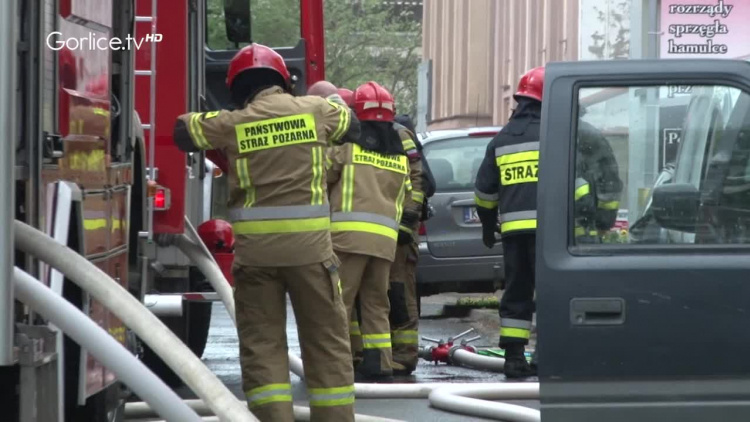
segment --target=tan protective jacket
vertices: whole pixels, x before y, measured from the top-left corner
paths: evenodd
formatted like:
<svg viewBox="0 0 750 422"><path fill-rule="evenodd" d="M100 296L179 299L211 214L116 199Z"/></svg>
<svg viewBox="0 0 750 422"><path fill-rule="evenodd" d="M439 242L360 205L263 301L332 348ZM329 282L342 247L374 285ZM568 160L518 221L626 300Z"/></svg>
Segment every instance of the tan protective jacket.
<svg viewBox="0 0 750 422"><path fill-rule="evenodd" d="M416 242L417 240L419 221L422 211L422 205L424 200L421 155L412 137L414 135L405 127L395 122L394 127L398 132L409 160L411 189L411 194L406 197L404 205L404 214L398 228L410 234Z"/></svg>
<svg viewBox="0 0 750 422"><path fill-rule="evenodd" d="M325 166L325 149L334 141L338 141L350 128L351 113L347 107L315 96L293 97L276 86L262 91L243 110L190 113L180 116L175 131L175 142L185 151L220 149L227 157L231 167L229 174L229 214L236 240L235 264L253 266L297 266L321 262L331 257L330 218Z"/></svg>
<svg viewBox="0 0 750 422"><path fill-rule="evenodd" d="M373 256L393 261L398 233L398 223L401 219L405 194L410 188L408 159L406 155L387 155L367 150L354 143L347 143L329 148L328 178L332 216L331 232L334 250Z"/></svg>

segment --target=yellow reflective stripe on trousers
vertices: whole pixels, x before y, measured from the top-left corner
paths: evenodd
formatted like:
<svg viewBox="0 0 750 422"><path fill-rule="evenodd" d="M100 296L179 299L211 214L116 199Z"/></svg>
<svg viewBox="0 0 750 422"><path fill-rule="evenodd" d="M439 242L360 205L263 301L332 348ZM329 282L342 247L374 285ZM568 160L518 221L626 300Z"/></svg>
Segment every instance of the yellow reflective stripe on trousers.
<svg viewBox="0 0 750 422"><path fill-rule="evenodd" d="M536 229L537 226L536 211L520 211L516 212L505 213L500 215L501 225L501 232L504 233L520 230L529 230Z"/></svg>
<svg viewBox="0 0 750 422"><path fill-rule="evenodd" d="M339 111L339 122L337 127L335 131L330 136L329 140L333 142L340 140L349 128L350 122L350 112L347 108L340 105L330 100L327 100L329 104L335 108Z"/></svg>
<svg viewBox="0 0 750 422"><path fill-rule="evenodd" d="M421 204L424 200L424 195L421 191L413 190L411 195L414 202Z"/></svg>
<svg viewBox="0 0 750 422"><path fill-rule="evenodd" d="M363 345L364 349L391 348L392 347L391 340L391 336L389 332L385 334L363 334L362 337Z"/></svg>
<svg viewBox="0 0 750 422"><path fill-rule="evenodd" d="M354 336L361 335L360 327L358 321L351 321L350 324L350 336Z"/></svg>
<svg viewBox="0 0 750 422"><path fill-rule="evenodd" d="M342 191L342 197L341 210L344 212L351 212L353 205L354 183L354 165L348 164L344 166L342 178L343 178Z"/></svg>
<svg viewBox="0 0 750 422"><path fill-rule="evenodd" d="M235 234L255 235L260 234L282 234L308 232L327 230L331 228L330 217L320 217L318 218L292 219L287 219L260 221L240 221L232 224L233 230Z"/></svg>
<svg viewBox="0 0 750 422"><path fill-rule="evenodd" d="M528 339L530 336L530 330L532 327L532 322L528 320L515 319L511 318L501 318L500 337L511 337Z"/></svg>
<svg viewBox="0 0 750 422"><path fill-rule="evenodd" d="M312 166L313 176L311 184L311 190L312 194L311 203L313 205L321 205L324 203L323 184L324 160L323 162L323 149L320 145L312 148Z"/></svg>
<svg viewBox="0 0 750 422"><path fill-rule="evenodd" d="M408 227L404 225L399 225L399 230L409 234L413 234L413 231Z"/></svg>
<svg viewBox="0 0 750 422"><path fill-rule="evenodd" d="M249 158L240 158L236 160L236 173L240 184L240 188L244 190L246 195L244 207L252 207L255 201L255 189L252 185L249 170Z"/></svg>
<svg viewBox="0 0 750 422"><path fill-rule="evenodd" d="M292 402L292 393L290 384L281 383L279 384L270 384L255 388L246 392L246 397L249 407L251 408L275 402Z"/></svg>
<svg viewBox="0 0 750 422"><path fill-rule="evenodd" d="M188 128L191 136L196 147L202 150L212 149L210 143L208 142L203 134L202 128L199 121L202 113L193 113L190 118Z"/></svg>
<svg viewBox="0 0 750 422"><path fill-rule="evenodd" d="M353 404L355 400L354 385L350 385L345 387L323 388L308 388L308 392L310 400L310 406L317 407L343 406Z"/></svg>
<svg viewBox="0 0 750 422"><path fill-rule="evenodd" d="M500 329L500 337L511 337L518 338L529 339L530 335L530 330L518 328L502 327Z"/></svg>
<svg viewBox="0 0 750 422"><path fill-rule="evenodd" d="M417 345L419 344L418 331L416 330L397 330L392 333L392 344L400 344Z"/></svg>

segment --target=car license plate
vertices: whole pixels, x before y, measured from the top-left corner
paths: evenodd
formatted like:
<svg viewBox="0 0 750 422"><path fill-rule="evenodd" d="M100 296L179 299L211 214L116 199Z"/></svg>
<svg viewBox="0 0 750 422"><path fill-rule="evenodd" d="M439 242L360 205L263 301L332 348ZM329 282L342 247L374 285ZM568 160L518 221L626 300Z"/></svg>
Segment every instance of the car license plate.
<svg viewBox="0 0 750 422"><path fill-rule="evenodd" d="M478 216L477 211L475 207L466 207L468 208L464 208L464 222L467 224L476 224L480 223L480 220Z"/></svg>

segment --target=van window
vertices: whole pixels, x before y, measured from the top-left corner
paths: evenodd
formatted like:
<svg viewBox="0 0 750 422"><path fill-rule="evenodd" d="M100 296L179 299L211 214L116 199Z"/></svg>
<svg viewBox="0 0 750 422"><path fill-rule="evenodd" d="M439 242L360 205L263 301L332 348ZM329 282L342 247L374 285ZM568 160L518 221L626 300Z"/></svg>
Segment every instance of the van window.
<svg viewBox="0 0 750 422"><path fill-rule="evenodd" d="M474 191L475 178L484 156L486 148L492 137L468 137L455 138L424 143L424 155L429 165L435 179L437 192Z"/></svg>
<svg viewBox="0 0 750 422"><path fill-rule="evenodd" d="M579 111L577 126L575 165L575 186L570 186L574 212L569 220L571 245L593 248L616 248L625 245L671 244L676 245L748 243L750 238L750 95L733 86L669 86L648 86L580 88L578 95ZM659 204L655 199L654 190L660 187Z"/></svg>

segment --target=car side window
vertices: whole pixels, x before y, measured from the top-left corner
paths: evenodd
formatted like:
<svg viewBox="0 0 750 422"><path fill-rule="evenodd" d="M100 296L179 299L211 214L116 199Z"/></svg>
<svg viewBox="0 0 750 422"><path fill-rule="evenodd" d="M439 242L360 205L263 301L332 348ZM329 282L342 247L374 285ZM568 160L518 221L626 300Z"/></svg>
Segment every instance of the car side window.
<svg viewBox="0 0 750 422"><path fill-rule="evenodd" d="M750 243L750 94L735 87L718 85L584 87L578 90L579 112L576 133L575 175L571 188L572 214L569 220L570 246L582 251L604 248L615 250L632 245L717 245Z"/></svg>

